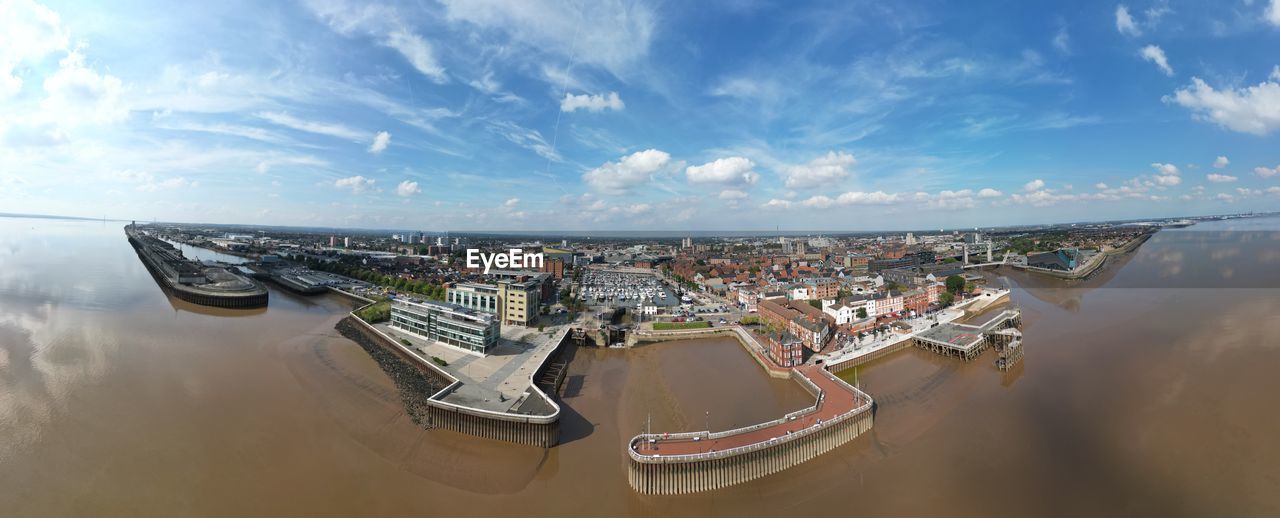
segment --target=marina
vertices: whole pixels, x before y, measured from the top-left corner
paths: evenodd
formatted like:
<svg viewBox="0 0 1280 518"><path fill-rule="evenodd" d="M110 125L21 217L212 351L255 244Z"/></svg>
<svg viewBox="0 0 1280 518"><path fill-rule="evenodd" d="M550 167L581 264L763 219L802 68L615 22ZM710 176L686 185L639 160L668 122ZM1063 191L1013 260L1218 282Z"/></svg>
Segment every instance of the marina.
<svg viewBox="0 0 1280 518"><path fill-rule="evenodd" d="M668 286L652 273L648 273L591 268L586 270L581 281L578 300L590 306L623 307L637 308L642 306L669 307L690 303L692 299L686 296L682 301Z"/></svg>

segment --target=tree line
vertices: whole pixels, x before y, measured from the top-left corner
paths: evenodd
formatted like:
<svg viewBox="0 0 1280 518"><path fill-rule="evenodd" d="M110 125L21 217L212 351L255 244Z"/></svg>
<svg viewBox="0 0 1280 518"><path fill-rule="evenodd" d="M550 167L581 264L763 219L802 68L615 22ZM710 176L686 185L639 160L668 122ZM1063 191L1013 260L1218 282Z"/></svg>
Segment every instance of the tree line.
<svg viewBox="0 0 1280 518"><path fill-rule="evenodd" d="M446 296L446 290L444 286L426 281L406 279L401 277L383 274L377 271L341 262L325 262L308 259L304 262L307 267L313 270L328 272L391 288L398 292L419 294L431 300L444 301Z"/></svg>

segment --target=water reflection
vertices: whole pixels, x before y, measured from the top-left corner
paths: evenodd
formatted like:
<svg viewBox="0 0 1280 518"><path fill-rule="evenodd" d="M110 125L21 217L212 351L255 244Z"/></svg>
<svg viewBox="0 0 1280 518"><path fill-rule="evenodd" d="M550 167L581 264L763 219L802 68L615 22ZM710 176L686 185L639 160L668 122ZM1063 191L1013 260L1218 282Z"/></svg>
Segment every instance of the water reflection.
<svg viewBox="0 0 1280 518"><path fill-rule="evenodd" d="M624 444L652 414L656 426L701 428L709 409L712 427L733 426L808 404L792 383L766 379L735 343L673 343L628 351L584 350L575 356L564 401L575 416L562 423L572 440L548 452L419 428L407 418L389 380L358 346L336 335L332 325L351 305L335 297L301 297L273 289L268 309L231 319L174 304L156 286L115 224L0 220L0 438L0 508L6 516L146 515L260 515L711 516L844 515L855 505L859 516L1104 516L1120 514L1175 516L1272 516L1280 506L1275 468L1280 462L1280 414L1267 410L1280 383L1274 372L1280 361L1280 296L1268 288L1280 257L1276 228L1221 228L1222 233L1161 232L1137 251L1085 281L1061 283L1009 272L1023 317L1028 357L1011 371L995 376L990 354L968 364L912 348L860 368L859 382L881 402L873 431L830 453L774 476L718 492L674 498L636 496L626 485ZM1178 273L1165 269L1177 253Z"/></svg>

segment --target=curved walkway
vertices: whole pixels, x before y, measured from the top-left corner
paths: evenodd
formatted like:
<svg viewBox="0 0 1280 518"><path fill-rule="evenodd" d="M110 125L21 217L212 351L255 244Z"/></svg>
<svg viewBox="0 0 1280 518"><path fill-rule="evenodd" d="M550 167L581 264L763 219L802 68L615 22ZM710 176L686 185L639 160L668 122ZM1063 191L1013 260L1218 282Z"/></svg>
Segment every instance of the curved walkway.
<svg viewBox="0 0 1280 518"><path fill-rule="evenodd" d="M673 434L648 434L635 437L630 444L634 456L661 458L685 457L691 460L705 456L722 456L778 443L806 430L832 423L843 417L870 409L873 400L868 395L844 382L818 365L804 365L794 369L794 373L811 384L810 390L816 389L817 401L813 407L789 414L780 419L747 427L721 432L700 432Z"/></svg>

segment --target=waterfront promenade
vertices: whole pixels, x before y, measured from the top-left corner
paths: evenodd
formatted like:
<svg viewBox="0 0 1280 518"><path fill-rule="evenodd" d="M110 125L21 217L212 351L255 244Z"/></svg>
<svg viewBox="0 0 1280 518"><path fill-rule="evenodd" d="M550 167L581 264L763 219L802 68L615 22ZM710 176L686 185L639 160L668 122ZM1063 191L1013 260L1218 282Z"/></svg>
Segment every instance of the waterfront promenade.
<svg viewBox="0 0 1280 518"><path fill-rule="evenodd" d="M628 444L628 481L632 488L642 494L671 495L714 490L750 481L785 470L828 452L869 431L873 424L873 402L871 397L817 365L806 365L789 370L791 377L816 398L813 406L764 423L721 432L646 433L634 437Z"/></svg>
<svg viewBox="0 0 1280 518"><path fill-rule="evenodd" d="M644 440L633 442L633 449L638 455L671 457L688 456L717 452L731 454L738 449L784 439L791 435L833 420L840 416L871 405L871 397L833 377L819 366L806 365L795 368L796 374L816 386L819 395L814 407L787 415L777 420L739 429L713 433L705 432L693 434L653 434L641 436Z"/></svg>
<svg viewBox="0 0 1280 518"><path fill-rule="evenodd" d="M551 395L539 388L537 378L568 345L571 330L570 326L557 327L549 333L541 333L539 343L505 343L507 353L482 357L467 357L459 351L453 351L455 363L445 360L446 365L439 365L432 356L445 353L443 347L400 333L390 334L385 325L366 323L356 315L356 309L348 317L365 335L444 386L426 399L425 425L488 438L549 448L558 442L561 408ZM536 331L523 329L522 336Z"/></svg>
<svg viewBox="0 0 1280 518"><path fill-rule="evenodd" d="M917 336L938 325L953 323L968 314L976 313L1009 298L1010 290L984 290L982 294L942 311L931 317L919 317L901 320L911 326L910 331L902 333L895 332L877 339L866 339L825 355L819 355L815 358L822 361L831 371L838 371L874 360L912 345Z"/></svg>

